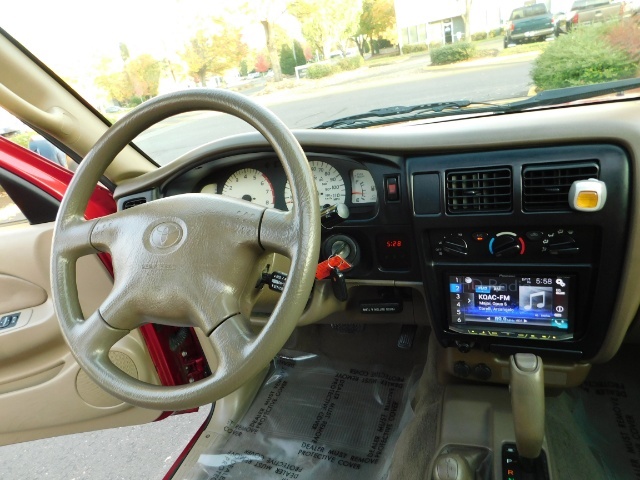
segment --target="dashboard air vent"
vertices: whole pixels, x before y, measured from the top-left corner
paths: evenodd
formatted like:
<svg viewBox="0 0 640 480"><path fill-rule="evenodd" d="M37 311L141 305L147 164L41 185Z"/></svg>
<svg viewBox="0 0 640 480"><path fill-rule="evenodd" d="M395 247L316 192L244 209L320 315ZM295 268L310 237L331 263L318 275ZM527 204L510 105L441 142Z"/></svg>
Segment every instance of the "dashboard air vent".
<svg viewBox="0 0 640 480"><path fill-rule="evenodd" d="M498 168L494 169L459 170L446 172L446 181L447 213L454 214L484 213L497 212L509 212L512 208L512 177L510 168Z"/></svg>
<svg viewBox="0 0 640 480"><path fill-rule="evenodd" d="M134 197L136 198L131 198L126 200L123 204L122 209L123 210L134 207L138 205L146 203L146 198L144 197Z"/></svg>
<svg viewBox="0 0 640 480"><path fill-rule="evenodd" d="M598 164L594 162L581 162L550 165L531 165L523 167L523 209L530 212L551 211L569 211L568 195L570 188L574 181L592 178L598 178L599 168Z"/></svg>

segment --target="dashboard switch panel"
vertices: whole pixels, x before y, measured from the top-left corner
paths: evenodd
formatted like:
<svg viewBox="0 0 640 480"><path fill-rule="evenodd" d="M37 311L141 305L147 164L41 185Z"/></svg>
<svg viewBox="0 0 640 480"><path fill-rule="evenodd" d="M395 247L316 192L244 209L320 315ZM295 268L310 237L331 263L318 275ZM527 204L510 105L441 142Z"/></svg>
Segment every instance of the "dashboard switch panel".
<svg viewBox="0 0 640 480"><path fill-rule="evenodd" d="M591 227L556 226L525 229L517 229L494 231L489 230L481 232L469 229L454 231L430 231L431 256L436 262L458 260L466 262L493 262L510 263L527 261L556 263L579 261L591 261L598 236L596 228Z"/></svg>

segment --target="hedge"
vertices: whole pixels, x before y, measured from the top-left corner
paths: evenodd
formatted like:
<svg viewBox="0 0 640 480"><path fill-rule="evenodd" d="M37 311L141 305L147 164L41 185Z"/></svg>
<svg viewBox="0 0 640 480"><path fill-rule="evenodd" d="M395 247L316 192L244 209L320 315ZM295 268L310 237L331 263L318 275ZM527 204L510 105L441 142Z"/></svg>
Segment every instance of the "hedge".
<svg viewBox="0 0 640 480"><path fill-rule="evenodd" d="M543 53L536 59L532 72L532 79L539 90L553 89L592 84L634 77L638 69L638 63L634 61L628 53L619 47L615 47L608 41L607 36L610 26L593 26L578 29L571 33L560 37L545 49Z"/></svg>
<svg viewBox="0 0 640 480"><path fill-rule="evenodd" d="M467 60L474 57L475 51L475 46L470 43L464 42L459 42L432 49L431 52L431 63L434 65L443 65Z"/></svg>
<svg viewBox="0 0 640 480"><path fill-rule="evenodd" d="M425 44L412 44L410 45L406 45L402 46L402 50L403 54L415 53L420 52L427 51L429 47Z"/></svg>
<svg viewBox="0 0 640 480"><path fill-rule="evenodd" d="M358 55L351 57L343 58L338 61L338 66L342 71L346 71L355 70L363 66L365 62L362 56Z"/></svg>
<svg viewBox="0 0 640 480"><path fill-rule="evenodd" d="M311 79L316 79L321 78L332 75L339 72L340 68L336 64L326 63L320 64L314 64L309 67L307 71L307 77Z"/></svg>

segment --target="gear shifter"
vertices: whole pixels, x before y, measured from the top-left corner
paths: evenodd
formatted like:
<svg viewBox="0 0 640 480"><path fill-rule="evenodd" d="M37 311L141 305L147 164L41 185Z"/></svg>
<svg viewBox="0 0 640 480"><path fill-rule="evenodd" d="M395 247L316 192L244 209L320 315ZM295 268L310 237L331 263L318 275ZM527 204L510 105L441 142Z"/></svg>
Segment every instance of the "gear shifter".
<svg viewBox="0 0 640 480"><path fill-rule="evenodd" d="M544 426L545 414L544 380L542 359L532 354L518 353L510 357L510 390L516 442L520 463L524 471L533 473L533 478L537 478L536 470L538 470L536 462L541 453L545 430Z"/></svg>

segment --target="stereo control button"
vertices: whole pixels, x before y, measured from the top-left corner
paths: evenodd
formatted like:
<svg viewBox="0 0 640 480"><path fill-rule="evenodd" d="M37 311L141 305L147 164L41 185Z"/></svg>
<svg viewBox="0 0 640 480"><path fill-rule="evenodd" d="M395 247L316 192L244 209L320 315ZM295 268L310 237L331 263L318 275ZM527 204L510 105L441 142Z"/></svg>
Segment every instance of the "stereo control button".
<svg viewBox="0 0 640 480"><path fill-rule="evenodd" d="M474 241L480 242L484 241L489 238L489 234L485 232L475 232L471 234Z"/></svg>
<svg viewBox="0 0 640 480"><path fill-rule="evenodd" d="M530 231L526 233L526 237L531 241L537 241L541 240L544 235L545 234L541 231Z"/></svg>

